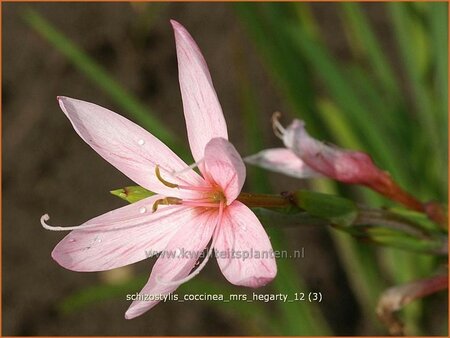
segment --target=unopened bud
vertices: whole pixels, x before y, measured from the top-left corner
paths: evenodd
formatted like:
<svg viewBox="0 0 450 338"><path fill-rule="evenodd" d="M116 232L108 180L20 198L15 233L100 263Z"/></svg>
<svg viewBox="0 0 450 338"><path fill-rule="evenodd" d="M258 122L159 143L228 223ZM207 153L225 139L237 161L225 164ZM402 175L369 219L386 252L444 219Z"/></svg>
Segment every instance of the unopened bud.
<svg viewBox="0 0 450 338"><path fill-rule="evenodd" d="M343 149L333 145L329 145L312 138L306 131L304 122L299 120L294 120L292 124L286 129L283 135L283 141L286 147L290 149L307 165L314 170L325 176L344 183L356 184L360 184L372 187L382 184L388 184L390 178L388 174L377 167L368 154L362 152Z"/></svg>

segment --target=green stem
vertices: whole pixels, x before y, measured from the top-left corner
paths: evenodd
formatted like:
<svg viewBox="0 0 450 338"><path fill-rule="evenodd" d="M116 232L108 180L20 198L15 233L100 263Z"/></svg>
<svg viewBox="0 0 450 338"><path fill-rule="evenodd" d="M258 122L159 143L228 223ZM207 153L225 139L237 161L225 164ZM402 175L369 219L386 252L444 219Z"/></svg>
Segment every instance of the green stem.
<svg viewBox="0 0 450 338"><path fill-rule="evenodd" d="M445 235L434 229L422 226L420 222L415 222L410 219L384 209L375 209L360 205L356 205L348 200L331 195L302 191L295 193L286 193L282 195L274 195L254 193L241 193L237 199L249 207L257 208L255 211L262 221L278 226L305 226L309 225L320 226L331 225L350 234L355 237L367 240L374 244L399 248L406 250L437 255L444 255L448 252L446 239ZM287 209L287 212L278 212L272 209ZM352 208L348 208L347 203L351 203Z"/></svg>
<svg viewBox="0 0 450 338"><path fill-rule="evenodd" d="M389 210L366 208L368 207L359 206L359 212L357 217L354 222L354 224L375 225L380 226L384 226L391 229L403 232L410 235L420 238L425 239L429 239L430 237L426 230L421 227L416 223L388 211Z"/></svg>
<svg viewBox="0 0 450 338"><path fill-rule="evenodd" d="M279 208L286 207L296 205L292 198L292 194L280 195L265 194L253 193L249 193L241 192L238 197L237 200L249 207Z"/></svg>

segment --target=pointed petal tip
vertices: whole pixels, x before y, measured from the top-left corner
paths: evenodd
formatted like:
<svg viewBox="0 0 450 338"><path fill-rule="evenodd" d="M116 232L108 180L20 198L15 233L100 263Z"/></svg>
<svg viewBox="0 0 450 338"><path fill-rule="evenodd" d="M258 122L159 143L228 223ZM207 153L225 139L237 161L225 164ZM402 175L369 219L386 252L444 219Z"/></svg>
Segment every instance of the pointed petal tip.
<svg viewBox="0 0 450 338"><path fill-rule="evenodd" d="M59 265L58 258L56 252L55 253L56 248L54 248L51 253L51 256L53 260L55 260Z"/></svg>
<svg viewBox="0 0 450 338"><path fill-rule="evenodd" d="M176 34L178 33L181 34L186 34L187 32L186 28L180 23L177 21L173 19L170 19L170 22Z"/></svg>
<svg viewBox="0 0 450 338"><path fill-rule="evenodd" d="M66 104L70 103L71 102L77 101L77 100L69 98L70 97L62 96L57 96L57 102L58 102L60 107L67 116L68 112L66 110Z"/></svg>
<svg viewBox="0 0 450 338"><path fill-rule="evenodd" d="M125 319L129 320L133 319L138 316L133 312L133 311L130 307L125 313L124 318L125 316Z"/></svg>
<svg viewBox="0 0 450 338"><path fill-rule="evenodd" d="M68 263L72 261L71 260L66 258L68 257L64 255L58 250L58 246L56 246L51 253L51 256L54 261L60 266L66 269L71 271L75 271L79 272L79 271L74 269L72 265Z"/></svg>
<svg viewBox="0 0 450 338"><path fill-rule="evenodd" d="M56 98L58 103L62 110L64 104L64 100L67 98L63 96L57 96Z"/></svg>
<svg viewBox="0 0 450 338"><path fill-rule="evenodd" d="M61 267L70 271L79 272L87 272L98 271L94 269L92 269L84 268L80 265L75 264L74 260L66 253L60 250L59 246L58 245L52 250L51 255L52 259Z"/></svg>
<svg viewBox="0 0 450 338"><path fill-rule="evenodd" d="M181 26L182 28L182 25L177 21L173 19L170 19L170 22L173 28L176 29L174 28L179 28Z"/></svg>
<svg viewBox="0 0 450 338"><path fill-rule="evenodd" d="M57 101L60 107L60 108L64 113L68 118L69 116L69 112L67 111L66 104L68 102L68 98L63 96L57 96Z"/></svg>
<svg viewBox="0 0 450 338"><path fill-rule="evenodd" d="M61 267L70 271L77 272L93 272L102 271L100 268L85 266L78 264L68 252L60 245L65 240L63 240L55 247L51 253L52 259Z"/></svg>
<svg viewBox="0 0 450 338"><path fill-rule="evenodd" d="M59 103L60 101L60 103L64 101L70 100L70 98L65 96L57 96L56 98Z"/></svg>
<svg viewBox="0 0 450 338"><path fill-rule="evenodd" d="M125 319L129 320L133 319L142 315L153 308L153 307L159 303L159 301L154 302L152 301L149 302L145 301L134 301L129 307L125 313L124 315Z"/></svg>

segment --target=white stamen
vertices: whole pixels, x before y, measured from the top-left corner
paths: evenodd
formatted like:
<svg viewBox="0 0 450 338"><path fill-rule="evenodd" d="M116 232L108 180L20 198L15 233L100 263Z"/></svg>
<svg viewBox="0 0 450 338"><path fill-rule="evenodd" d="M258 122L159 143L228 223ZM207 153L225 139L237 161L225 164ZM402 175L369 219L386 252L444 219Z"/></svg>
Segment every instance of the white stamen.
<svg viewBox="0 0 450 338"><path fill-rule="evenodd" d="M109 227L105 227L105 223L101 222L97 223L83 224L75 226L68 226L64 227L58 226L53 226L46 223L50 218L48 214L44 214L39 221L44 229L52 231L64 231L81 230L95 228L103 228L104 226L105 231L112 230L119 230L121 229L138 227L146 224L141 216L137 214L132 218L118 218L115 220L108 222ZM124 226L122 222L130 220L136 220L137 222L130 225ZM164 207L164 211L171 210L171 206ZM144 209L143 207L139 210ZM165 216L163 214L161 217ZM147 210L146 208L144 212Z"/></svg>
<svg viewBox="0 0 450 338"><path fill-rule="evenodd" d="M286 130L281 124L279 121L279 116L280 118L281 114L280 112L275 112L272 116L272 124L273 130L275 135L282 140L283 140Z"/></svg>
<svg viewBox="0 0 450 338"><path fill-rule="evenodd" d="M172 171L172 175L175 177L177 177L182 174L187 172L199 166L204 160L205 159L201 159L201 160L190 165L184 169L183 169L179 171Z"/></svg>
<svg viewBox="0 0 450 338"><path fill-rule="evenodd" d="M145 142L143 139L140 139L138 142L139 145L142 146L146 143Z"/></svg>
<svg viewBox="0 0 450 338"><path fill-rule="evenodd" d="M140 213L142 214L146 212L148 210L144 207L141 207L139 210Z"/></svg>
<svg viewBox="0 0 450 338"><path fill-rule="evenodd" d="M41 217L40 222L44 229L52 231L66 231L79 230L92 228L97 227L100 225L97 223L89 224L74 226L60 227L62 226L52 226L46 223L44 223L50 219L49 214L45 214Z"/></svg>

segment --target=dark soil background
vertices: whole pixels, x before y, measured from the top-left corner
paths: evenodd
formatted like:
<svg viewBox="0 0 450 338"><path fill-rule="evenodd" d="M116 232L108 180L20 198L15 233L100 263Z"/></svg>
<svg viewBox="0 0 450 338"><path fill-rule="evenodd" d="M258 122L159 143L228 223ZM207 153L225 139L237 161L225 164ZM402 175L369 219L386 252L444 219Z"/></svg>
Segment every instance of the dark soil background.
<svg viewBox="0 0 450 338"><path fill-rule="evenodd" d="M279 146L280 142L271 134L270 117L273 111L280 110L289 115L289 110L230 4L201 4L197 3L145 4L70 3L46 4L7 3L3 5L3 262L3 335L222 335L265 334L256 330L250 333L243 328L245 320L232 313L222 313L219 307L202 302L160 304L148 313L130 322L122 317L129 304L124 298L107 300L66 316L56 309L63 299L78 290L115 276L102 273L75 273L61 268L50 258L50 252L64 234L44 231L39 224L40 215L49 212L52 224L70 225L79 224L97 215L124 205L122 201L110 195L109 190L133 183L97 155L76 134L54 99L58 94L93 102L123 114L113 101L78 71L59 53L25 24L20 15L28 7L35 9L80 46L106 69L125 87L155 112L157 116L184 140L186 135L178 84L175 46L169 18L177 19L191 32L205 55L227 120L230 138L242 155L247 155L237 82L239 78L238 60L246 67L261 108L261 119L268 146ZM362 335L374 333L372 325L361 318L360 311L350 291L327 232L314 229L289 229L288 233L294 247L305 247L306 257L299 262L299 271L310 286L319 288L329 296L323 309L336 333L342 335ZM343 32L335 30L338 21L332 4L315 6L335 51L346 58ZM303 183L271 173L272 183L277 182L276 191L298 188ZM213 280L225 281L216 264L212 260L202 274ZM372 14L379 30L386 30L386 22L380 7L374 6ZM131 272L150 272L152 262L146 261L134 265ZM146 10L153 14L149 17L143 14Z"/></svg>

